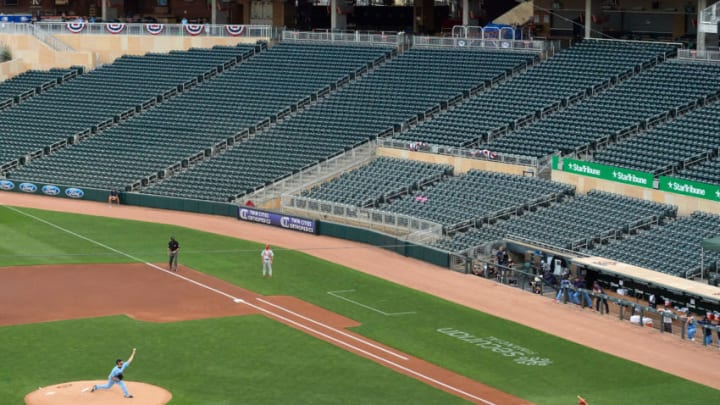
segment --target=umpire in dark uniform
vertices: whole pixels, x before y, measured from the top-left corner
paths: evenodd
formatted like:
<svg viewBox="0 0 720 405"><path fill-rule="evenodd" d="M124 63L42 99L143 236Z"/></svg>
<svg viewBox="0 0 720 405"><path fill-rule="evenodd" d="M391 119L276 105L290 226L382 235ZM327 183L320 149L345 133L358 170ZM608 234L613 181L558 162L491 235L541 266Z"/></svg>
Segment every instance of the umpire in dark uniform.
<svg viewBox="0 0 720 405"><path fill-rule="evenodd" d="M177 272L179 248L179 244L172 235L168 244L169 268L170 272L171 271Z"/></svg>

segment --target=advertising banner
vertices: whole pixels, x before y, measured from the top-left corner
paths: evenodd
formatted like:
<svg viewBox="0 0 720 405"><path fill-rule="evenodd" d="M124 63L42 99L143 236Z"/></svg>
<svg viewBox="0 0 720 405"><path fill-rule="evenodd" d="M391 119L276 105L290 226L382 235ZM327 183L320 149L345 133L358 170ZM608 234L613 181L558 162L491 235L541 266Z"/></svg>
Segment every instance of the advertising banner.
<svg viewBox="0 0 720 405"><path fill-rule="evenodd" d="M679 194L705 199L715 201L720 201L720 186L716 185L678 178L666 176L660 176L659 185L659 190Z"/></svg>
<svg viewBox="0 0 720 405"><path fill-rule="evenodd" d="M37 183L31 182L4 179L0 181L0 190L9 191L18 191L33 194L44 194L50 196L63 196L76 199L83 199L85 195L85 191L83 189L74 187L67 187L50 184Z"/></svg>
<svg viewBox="0 0 720 405"><path fill-rule="evenodd" d="M316 234L316 221L314 220L302 218L270 212L244 207L238 207L238 217L240 220L259 223L307 233Z"/></svg>
<svg viewBox="0 0 720 405"><path fill-rule="evenodd" d="M563 160L563 171L573 173L585 176L598 178L611 181L649 188L653 188L653 184L654 176L650 173L624 168L599 164L599 163L576 160L567 158Z"/></svg>

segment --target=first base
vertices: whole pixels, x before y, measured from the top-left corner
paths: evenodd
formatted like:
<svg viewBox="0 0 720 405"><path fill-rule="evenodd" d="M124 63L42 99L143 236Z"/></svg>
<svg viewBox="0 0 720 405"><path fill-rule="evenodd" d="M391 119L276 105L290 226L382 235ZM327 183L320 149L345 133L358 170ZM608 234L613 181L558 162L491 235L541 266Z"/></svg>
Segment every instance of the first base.
<svg viewBox="0 0 720 405"><path fill-rule="evenodd" d="M235 298L234 301L236 303L242 303L246 302L244 300L239 298Z"/></svg>

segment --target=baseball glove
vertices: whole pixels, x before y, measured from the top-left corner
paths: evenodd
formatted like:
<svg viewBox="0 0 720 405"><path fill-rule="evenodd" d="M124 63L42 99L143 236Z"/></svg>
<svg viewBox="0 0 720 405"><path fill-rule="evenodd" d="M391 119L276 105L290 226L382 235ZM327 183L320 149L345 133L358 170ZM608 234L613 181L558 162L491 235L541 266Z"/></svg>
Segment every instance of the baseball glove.
<svg viewBox="0 0 720 405"><path fill-rule="evenodd" d="M118 373L116 376L117 380L122 381L124 377L123 373Z"/></svg>

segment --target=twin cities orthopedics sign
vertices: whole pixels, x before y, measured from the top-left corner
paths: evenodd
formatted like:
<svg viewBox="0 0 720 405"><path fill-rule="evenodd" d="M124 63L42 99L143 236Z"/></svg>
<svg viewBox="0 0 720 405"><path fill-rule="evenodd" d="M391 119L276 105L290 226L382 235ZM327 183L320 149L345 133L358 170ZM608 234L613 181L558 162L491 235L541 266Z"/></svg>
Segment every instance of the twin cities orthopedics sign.
<svg viewBox="0 0 720 405"><path fill-rule="evenodd" d="M238 218L245 221L254 222L308 233L315 234L317 229L316 222L315 220L308 219L291 216L243 207L238 207Z"/></svg>

